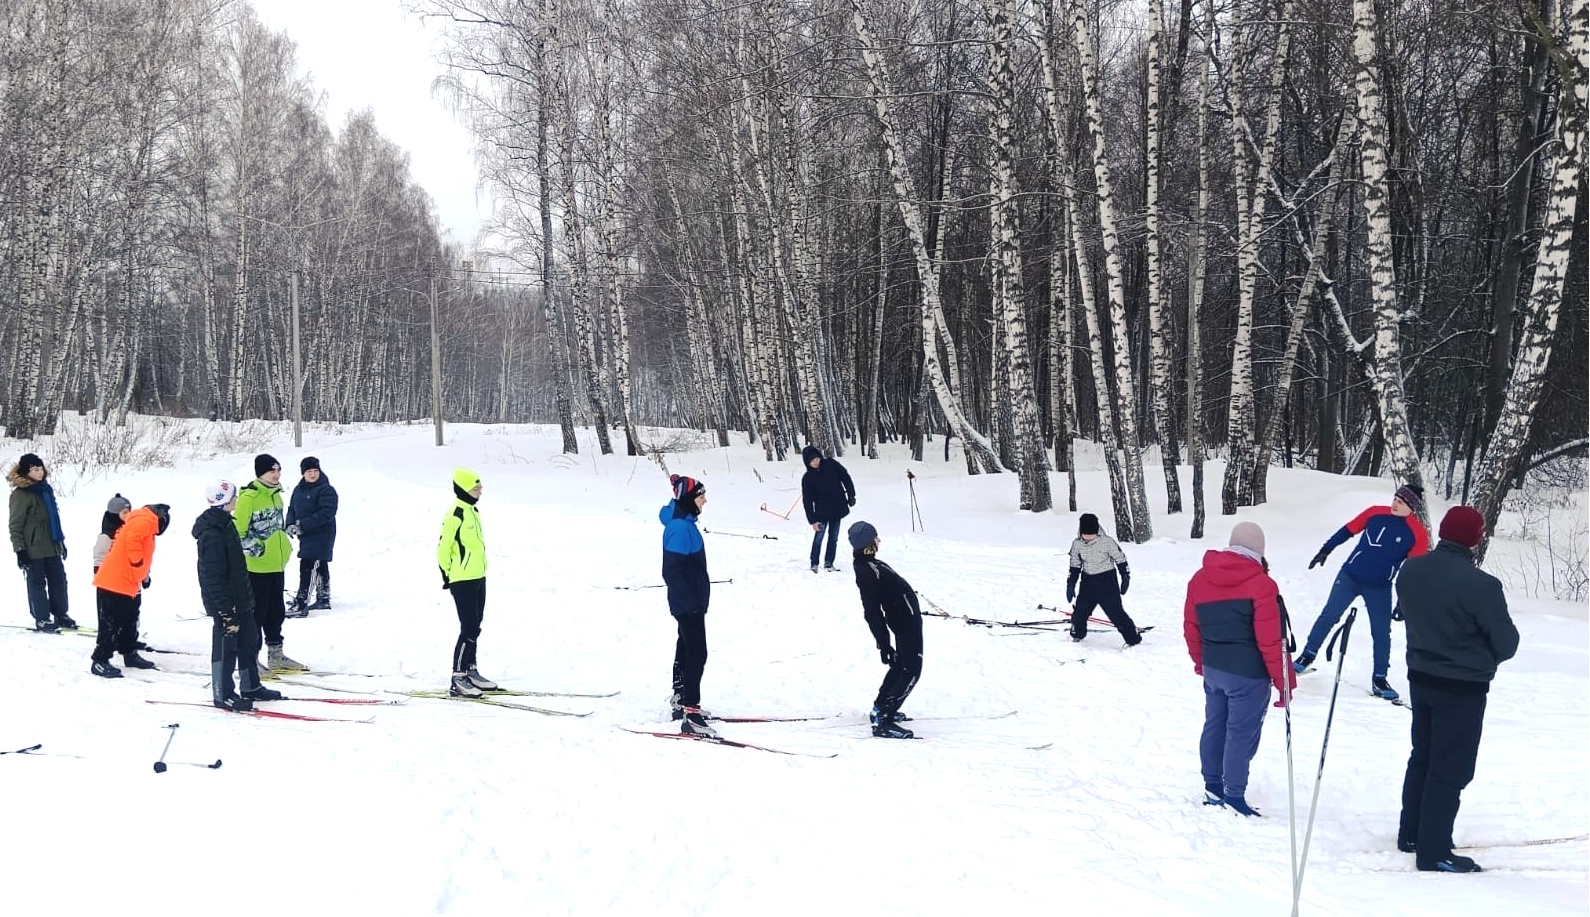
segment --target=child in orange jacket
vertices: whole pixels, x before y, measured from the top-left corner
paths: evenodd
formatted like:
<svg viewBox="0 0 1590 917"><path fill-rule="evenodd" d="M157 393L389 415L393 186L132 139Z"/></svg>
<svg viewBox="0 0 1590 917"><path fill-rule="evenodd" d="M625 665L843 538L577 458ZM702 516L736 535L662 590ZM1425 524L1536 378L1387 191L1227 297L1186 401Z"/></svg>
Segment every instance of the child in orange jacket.
<svg viewBox="0 0 1590 917"><path fill-rule="evenodd" d="M98 628L90 673L102 677L113 678L122 677L122 670L110 662L113 652L121 652L126 666L152 670L156 665L137 653L138 635L137 631L138 599L144 586L148 584L157 535L162 534L169 525L169 506L161 503L142 507L127 514L93 580L98 596Z"/></svg>

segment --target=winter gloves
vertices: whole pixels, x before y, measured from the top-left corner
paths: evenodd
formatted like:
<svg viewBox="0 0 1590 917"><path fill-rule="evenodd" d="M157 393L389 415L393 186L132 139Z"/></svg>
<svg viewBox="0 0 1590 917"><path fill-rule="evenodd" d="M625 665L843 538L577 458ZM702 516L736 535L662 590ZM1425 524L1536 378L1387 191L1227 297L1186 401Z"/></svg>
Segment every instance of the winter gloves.
<svg viewBox="0 0 1590 917"><path fill-rule="evenodd" d="M1071 568L1066 585L1066 598L1068 603L1073 603L1075 599L1077 582L1080 576L1080 568Z"/></svg>
<svg viewBox="0 0 1590 917"><path fill-rule="evenodd" d="M892 665L895 658L895 652L891 646L885 644L878 647L881 661L884 665Z"/></svg>
<svg viewBox="0 0 1590 917"><path fill-rule="evenodd" d="M301 536L301 528L297 524L294 524L286 526L285 531L290 537L297 538Z"/></svg>
<svg viewBox="0 0 1590 917"><path fill-rule="evenodd" d="M1120 579L1120 594L1124 596L1128 591L1130 583L1130 577L1129 566L1125 561L1116 566Z"/></svg>
<svg viewBox="0 0 1590 917"><path fill-rule="evenodd" d="M1322 565L1326 562L1330 552L1330 547L1322 547L1309 563L1309 570Z"/></svg>
<svg viewBox="0 0 1590 917"><path fill-rule="evenodd" d="M143 578L141 585L141 589L149 589L152 583L152 579L149 575Z"/></svg>
<svg viewBox="0 0 1590 917"><path fill-rule="evenodd" d="M24 570L28 568L30 562L30 558L25 550L15 551L16 555L18 568Z"/></svg>
<svg viewBox="0 0 1590 917"><path fill-rule="evenodd" d="M1400 602L1394 606L1391 616L1391 620L1396 621L1403 621L1404 617L1401 611Z"/></svg>
<svg viewBox="0 0 1590 917"><path fill-rule="evenodd" d="M445 571L439 566L438 568L442 578L443 583L442 588L445 590L450 590L450 580Z"/></svg>
<svg viewBox="0 0 1590 917"><path fill-rule="evenodd" d="M852 508L855 506L856 501L854 496L852 496L847 499L847 505Z"/></svg>

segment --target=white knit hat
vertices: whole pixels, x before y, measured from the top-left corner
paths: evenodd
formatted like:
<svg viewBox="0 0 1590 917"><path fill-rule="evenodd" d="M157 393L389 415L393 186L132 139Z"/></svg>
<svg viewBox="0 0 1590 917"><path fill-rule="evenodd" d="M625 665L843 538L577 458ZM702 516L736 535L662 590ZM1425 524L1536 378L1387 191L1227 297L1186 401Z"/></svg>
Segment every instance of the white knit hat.
<svg viewBox="0 0 1590 917"><path fill-rule="evenodd" d="M223 507L236 498L238 492L236 487L231 482L224 480L217 480L207 485L205 491L205 499L208 505L214 507Z"/></svg>

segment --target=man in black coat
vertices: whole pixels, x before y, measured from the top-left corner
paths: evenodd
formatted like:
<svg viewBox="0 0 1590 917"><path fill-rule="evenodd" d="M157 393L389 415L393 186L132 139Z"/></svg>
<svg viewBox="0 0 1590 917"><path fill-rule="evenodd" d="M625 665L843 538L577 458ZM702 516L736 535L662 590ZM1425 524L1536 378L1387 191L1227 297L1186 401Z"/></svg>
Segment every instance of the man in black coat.
<svg viewBox="0 0 1590 917"><path fill-rule="evenodd" d="M211 658L213 702L219 708L242 712L251 710L254 700L282 700L282 694L261 685L257 665L260 633L253 616L254 601L252 587L232 513L239 490L229 481L218 481L206 486L205 498L209 508L197 518L191 531L197 542L197 571L202 601L207 615L213 617ZM235 669L242 689L240 694L232 684Z"/></svg>
<svg viewBox="0 0 1590 917"><path fill-rule="evenodd" d="M1453 828L1461 793L1474 776L1488 689L1500 663L1516 655L1520 637L1509 615L1501 582L1475 567L1472 552L1484 536L1484 520L1475 509L1459 505L1448 511L1439 526L1439 543L1433 552L1405 561L1396 583L1399 613L1406 625L1407 665L1413 719L1412 749L1406 770L1397 843L1400 851L1414 853L1420 871L1481 872L1473 858L1453 854Z"/></svg>
<svg viewBox="0 0 1590 917"><path fill-rule="evenodd" d="M802 452L803 462L807 467L801 482L803 503L807 519L814 533L810 556L811 572L818 572L819 555L825 536L827 542L823 562L825 569L833 573L839 530L839 523L856 503L855 487L847 471L837 460L826 458L816 446L808 445Z"/></svg>

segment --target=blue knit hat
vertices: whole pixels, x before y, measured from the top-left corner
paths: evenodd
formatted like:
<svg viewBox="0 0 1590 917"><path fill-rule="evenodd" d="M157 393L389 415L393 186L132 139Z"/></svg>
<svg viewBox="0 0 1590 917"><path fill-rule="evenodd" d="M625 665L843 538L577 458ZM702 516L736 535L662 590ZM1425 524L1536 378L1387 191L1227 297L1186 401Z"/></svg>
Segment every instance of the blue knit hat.
<svg viewBox="0 0 1590 917"><path fill-rule="evenodd" d="M848 539L854 549L859 550L872 544L878 537L878 532L872 524L864 521L858 521L850 526L848 530Z"/></svg>

